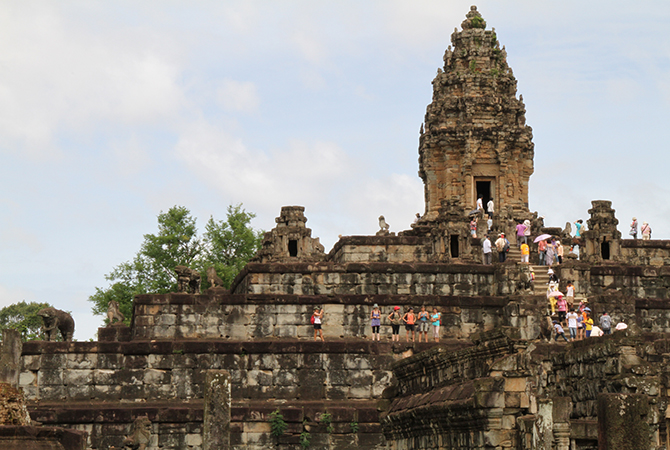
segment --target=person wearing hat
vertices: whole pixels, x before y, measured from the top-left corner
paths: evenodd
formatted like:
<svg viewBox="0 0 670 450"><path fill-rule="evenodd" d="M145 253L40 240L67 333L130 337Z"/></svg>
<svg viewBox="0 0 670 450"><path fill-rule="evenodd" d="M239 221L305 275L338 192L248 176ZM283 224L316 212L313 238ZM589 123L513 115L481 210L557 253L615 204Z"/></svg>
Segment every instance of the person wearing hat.
<svg viewBox="0 0 670 450"><path fill-rule="evenodd" d="M372 310L370 315L372 330L372 340L380 341L380 335L381 313L379 307L377 303L375 303Z"/></svg>
<svg viewBox="0 0 670 450"><path fill-rule="evenodd" d="M312 317L312 323L314 327L314 340L317 341L317 337L318 335L323 343L324 340L322 330L322 326L323 310L317 306L314 310Z"/></svg>
<svg viewBox="0 0 670 450"><path fill-rule="evenodd" d="M433 329L433 335L435 342L439 342L439 332L441 320L441 312L440 314L435 306L433 310L431 317Z"/></svg>
<svg viewBox="0 0 670 450"><path fill-rule="evenodd" d="M406 339L408 343L409 341L410 332L411 332L412 338L412 342L415 342L415 327L416 317L414 313L413 307L409 307L409 310L405 314L402 319L405 324L406 330Z"/></svg>
<svg viewBox="0 0 670 450"><path fill-rule="evenodd" d="M396 341L399 342L399 331L402 320L402 317L400 313L400 306L395 306L392 313L391 312L387 318L391 324L392 330L392 341Z"/></svg>
<svg viewBox="0 0 670 450"><path fill-rule="evenodd" d="M495 242L495 245L498 252L499 258L499 262L503 263L506 259L507 251L509 251L509 242L506 238L504 233L501 233L499 237Z"/></svg>
<svg viewBox="0 0 670 450"><path fill-rule="evenodd" d="M642 239L645 240L650 240L652 230L651 229L648 223L645 221L642 226L640 230L642 235Z"/></svg>
<svg viewBox="0 0 670 450"><path fill-rule="evenodd" d="M634 238L632 239L637 239L638 229L638 225L637 218L635 217L632 218L632 224L631 222L629 234Z"/></svg>

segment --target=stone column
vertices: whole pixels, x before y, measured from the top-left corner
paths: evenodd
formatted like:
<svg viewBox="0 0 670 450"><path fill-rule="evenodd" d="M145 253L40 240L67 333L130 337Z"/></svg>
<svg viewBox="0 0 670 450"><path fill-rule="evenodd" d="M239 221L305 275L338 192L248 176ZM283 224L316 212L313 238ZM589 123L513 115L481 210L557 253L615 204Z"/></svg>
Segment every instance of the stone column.
<svg viewBox="0 0 670 450"><path fill-rule="evenodd" d="M568 397L554 397L553 400L552 416L553 420L553 432L556 450L570 450L570 416L572 408L571 399Z"/></svg>
<svg viewBox="0 0 670 450"><path fill-rule="evenodd" d="M229 372L224 370L208 370L206 376L204 399L204 412L203 445L203 450L230 450L230 445L231 398L231 384Z"/></svg>
<svg viewBox="0 0 670 450"><path fill-rule="evenodd" d="M3 340L0 346L0 383L5 383L10 384L13 388L18 388L20 368L20 359L22 352L22 346L21 335L19 331L11 329L2 329Z"/></svg>
<svg viewBox="0 0 670 450"><path fill-rule="evenodd" d="M651 413L648 397L643 394L599 394L597 399L598 413L598 438L599 450L647 450L652 448L652 431L648 421Z"/></svg>

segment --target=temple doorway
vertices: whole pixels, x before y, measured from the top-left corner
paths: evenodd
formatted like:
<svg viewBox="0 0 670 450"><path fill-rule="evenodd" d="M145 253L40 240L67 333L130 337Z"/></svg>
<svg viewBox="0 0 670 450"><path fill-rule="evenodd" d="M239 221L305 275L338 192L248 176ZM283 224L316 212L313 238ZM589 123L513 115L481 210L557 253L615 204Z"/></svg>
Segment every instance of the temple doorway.
<svg viewBox="0 0 670 450"><path fill-rule="evenodd" d="M493 198L492 185L492 180L475 180L476 194L476 199L482 196L484 211L488 210L487 209L487 202Z"/></svg>

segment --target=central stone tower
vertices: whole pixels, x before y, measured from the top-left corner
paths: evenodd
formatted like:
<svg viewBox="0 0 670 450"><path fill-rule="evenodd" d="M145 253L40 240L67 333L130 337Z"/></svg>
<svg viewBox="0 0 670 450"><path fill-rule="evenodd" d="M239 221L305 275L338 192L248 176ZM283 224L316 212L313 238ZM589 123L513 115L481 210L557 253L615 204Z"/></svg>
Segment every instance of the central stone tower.
<svg viewBox="0 0 670 450"><path fill-rule="evenodd" d="M528 180L533 171L534 146L532 142L532 129L525 124L525 108L521 97L516 98L516 80L506 60L505 48L500 48L494 29L487 32L485 21L473 5L461 25L462 31L455 30L451 37L453 51L450 45L444 56L444 69L439 69L433 84L433 99L427 110L421 133L419 151L419 174L424 183L426 209L423 221L436 221L443 201L448 200L453 204L460 204L465 214L475 208L477 198L481 195L485 204L492 198L498 211L506 210L510 216L517 217L528 213Z"/></svg>

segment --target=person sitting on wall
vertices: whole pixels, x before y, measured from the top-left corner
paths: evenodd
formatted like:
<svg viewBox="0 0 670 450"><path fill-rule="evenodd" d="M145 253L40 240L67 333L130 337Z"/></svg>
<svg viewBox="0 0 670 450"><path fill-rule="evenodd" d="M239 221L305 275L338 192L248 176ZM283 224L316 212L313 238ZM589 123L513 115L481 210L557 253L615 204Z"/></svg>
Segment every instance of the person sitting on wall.
<svg viewBox="0 0 670 450"><path fill-rule="evenodd" d="M415 325L416 317L414 313L413 307L410 307L407 313L406 312L402 319L405 324L406 330L406 341L409 342L410 331L411 332L412 338L412 342L415 342Z"/></svg>

